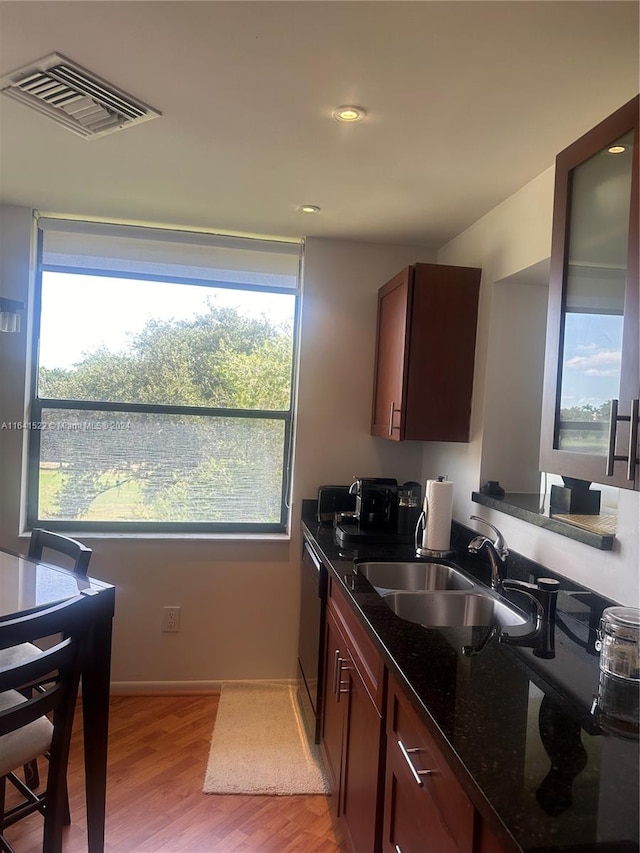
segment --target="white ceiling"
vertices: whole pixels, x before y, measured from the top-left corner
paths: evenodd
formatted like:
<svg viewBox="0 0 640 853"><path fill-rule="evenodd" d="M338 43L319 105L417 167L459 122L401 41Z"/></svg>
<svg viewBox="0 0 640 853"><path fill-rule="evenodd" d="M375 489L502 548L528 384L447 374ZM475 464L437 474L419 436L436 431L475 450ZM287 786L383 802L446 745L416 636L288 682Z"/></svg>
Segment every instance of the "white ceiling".
<svg viewBox="0 0 640 853"><path fill-rule="evenodd" d="M0 96L0 200L45 211L282 237L315 236L416 245L441 245L554 163L555 154L638 92L638 2L607 0L497 0L306 2L240 2L126 0L0 1L0 76L53 52L61 53L161 112L163 117L95 140L84 140L6 96ZM368 109L366 120L349 127L330 118L334 106L356 103ZM322 212L312 217L295 211L301 203L320 205Z"/></svg>

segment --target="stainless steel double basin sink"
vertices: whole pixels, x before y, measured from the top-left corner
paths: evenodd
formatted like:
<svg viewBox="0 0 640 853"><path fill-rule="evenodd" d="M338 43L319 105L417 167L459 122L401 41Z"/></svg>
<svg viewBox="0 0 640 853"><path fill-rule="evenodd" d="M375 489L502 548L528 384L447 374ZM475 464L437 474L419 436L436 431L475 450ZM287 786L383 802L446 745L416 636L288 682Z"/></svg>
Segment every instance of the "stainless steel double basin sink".
<svg viewBox="0 0 640 853"><path fill-rule="evenodd" d="M525 624L527 620L523 614L501 599L486 587L468 578L461 570L439 563L413 561L409 562L363 562L356 565L356 573L367 579L381 597L384 603L400 618L429 627L467 627L486 626L505 627Z"/></svg>

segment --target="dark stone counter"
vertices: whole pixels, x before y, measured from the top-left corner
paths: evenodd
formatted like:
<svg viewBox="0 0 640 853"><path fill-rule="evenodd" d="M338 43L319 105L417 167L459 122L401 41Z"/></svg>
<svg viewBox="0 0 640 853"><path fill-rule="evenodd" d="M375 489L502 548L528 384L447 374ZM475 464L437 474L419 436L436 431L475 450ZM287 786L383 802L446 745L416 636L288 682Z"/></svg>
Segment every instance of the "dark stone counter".
<svg viewBox="0 0 640 853"><path fill-rule="evenodd" d="M373 545L351 549L336 544L332 527L317 524L314 501L303 502L303 531L333 574L383 656L385 663L446 755L471 800L508 851L571 853L626 853L640 850L638 809L639 795L638 740L621 734L591 710L599 688L598 653L594 650L595 631L603 608L613 603L560 577L554 658L546 661L535 657L530 649L507 646L492 638L477 656L462 655L462 646L482 644L487 628L425 628L396 617L365 579L353 572L354 559L414 559L411 546ZM479 558L469 555L466 547L474 532L454 523L452 542L457 551L452 561L476 579L488 584L489 568ZM508 576L528 580L554 574L514 553L508 563Z"/></svg>

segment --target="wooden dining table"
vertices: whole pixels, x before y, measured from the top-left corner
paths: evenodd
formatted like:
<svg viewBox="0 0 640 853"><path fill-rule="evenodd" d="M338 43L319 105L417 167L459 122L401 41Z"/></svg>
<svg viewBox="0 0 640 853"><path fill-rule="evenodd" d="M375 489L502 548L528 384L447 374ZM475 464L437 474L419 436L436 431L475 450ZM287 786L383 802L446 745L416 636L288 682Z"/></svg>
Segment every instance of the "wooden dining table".
<svg viewBox="0 0 640 853"><path fill-rule="evenodd" d="M3 619L14 618L24 612L83 594L90 599L90 622L86 652L83 657L82 674L82 701L87 820L87 848L90 853L104 853L106 794L112 623L115 606L115 587L89 577L84 578L64 569L24 556L0 547L0 627Z"/></svg>

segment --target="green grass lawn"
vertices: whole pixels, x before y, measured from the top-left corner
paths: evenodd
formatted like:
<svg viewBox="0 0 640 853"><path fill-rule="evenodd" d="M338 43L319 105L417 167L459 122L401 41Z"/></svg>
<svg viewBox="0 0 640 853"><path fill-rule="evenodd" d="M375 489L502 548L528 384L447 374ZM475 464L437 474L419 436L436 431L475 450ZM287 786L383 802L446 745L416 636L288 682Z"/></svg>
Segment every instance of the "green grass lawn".
<svg viewBox="0 0 640 853"><path fill-rule="evenodd" d="M62 480L62 472L58 470L40 469L39 488L39 509L38 514L40 518L48 518L55 517L57 504L57 493L60 487Z"/></svg>
<svg viewBox="0 0 640 853"><path fill-rule="evenodd" d="M142 488L140 484L135 482L127 482L121 486L109 489L96 497L81 518L88 520L125 520L140 519L148 517L148 510L142 502ZM62 486L65 473L59 469L47 469L41 468L39 486L39 517L43 519L55 519L60 517L58 506L58 493ZM116 483L116 475L104 474L103 479L103 484L105 488L109 485L109 480Z"/></svg>

